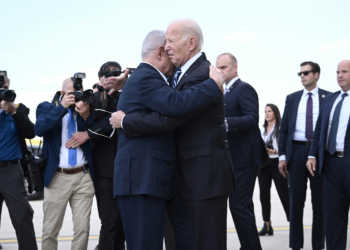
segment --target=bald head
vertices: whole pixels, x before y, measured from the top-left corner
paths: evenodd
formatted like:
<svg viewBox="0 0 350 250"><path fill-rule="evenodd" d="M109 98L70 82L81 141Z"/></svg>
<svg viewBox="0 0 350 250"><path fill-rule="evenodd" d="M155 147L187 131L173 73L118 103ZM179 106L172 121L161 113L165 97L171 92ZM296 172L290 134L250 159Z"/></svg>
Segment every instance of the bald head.
<svg viewBox="0 0 350 250"><path fill-rule="evenodd" d="M73 85L73 80L72 82L71 78L67 78L67 80L66 78L62 84L62 90L65 92L67 92L67 90L74 90Z"/></svg>
<svg viewBox="0 0 350 250"><path fill-rule="evenodd" d="M337 80L339 85L344 92L348 92L346 91L350 90L350 60L343 60L338 64L337 73Z"/></svg>

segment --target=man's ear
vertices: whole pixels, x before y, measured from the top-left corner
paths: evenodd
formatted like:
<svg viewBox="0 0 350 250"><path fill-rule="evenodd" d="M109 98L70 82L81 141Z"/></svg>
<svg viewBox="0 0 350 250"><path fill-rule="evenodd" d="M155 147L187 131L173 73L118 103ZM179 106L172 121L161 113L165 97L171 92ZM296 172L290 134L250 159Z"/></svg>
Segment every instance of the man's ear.
<svg viewBox="0 0 350 250"><path fill-rule="evenodd" d="M196 38L192 36L189 38L189 50L191 51L195 49L196 47Z"/></svg>
<svg viewBox="0 0 350 250"><path fill-rule="evenodd" d="M162 59L162 57L164 52L164 48L165 47L161 46L157 48L157 53L156 51L157 55L157 59L161 61Z"/></svg>
<svg viewBox="0 0 350 250"><path fill-rule="evenodd" d="M320 76L319 72L317 72L315 73L315 77L318 81Z"/></svg>

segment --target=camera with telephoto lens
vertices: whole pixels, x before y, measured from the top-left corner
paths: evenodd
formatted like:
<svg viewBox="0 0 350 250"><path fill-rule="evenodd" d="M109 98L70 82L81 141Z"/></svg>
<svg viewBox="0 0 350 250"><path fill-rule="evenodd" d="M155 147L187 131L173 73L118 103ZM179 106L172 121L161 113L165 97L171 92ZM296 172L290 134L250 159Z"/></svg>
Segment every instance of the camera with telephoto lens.
<svg viewBox="0 0 350 250"><path fill-rule="evenodd" d="M119 76L123 73L125 73L125 70L122 71L122 70L118 68L114 68L116 69L110 70L106 71L108 72L102 73L102 77L108 78L111 77L115 77ZM106 90L103 87L103 86L98 85L97 87L99 92L102 92ZM129 69L129 73L128 73L129 75L133 73L134 72L136 68L126 68Z"/></svg>
<svg viewBox="0 0 350 250"><path fill-rule="evenodd" d="M86 76L86 74L84 73L82 73L78 72L80 73L75 73L73 77L72 76L73 84L73 88L76 90L70 94L73 94L75 97L75 102L83 101L84 102L92 102L93 100L93 91L90 89L83 91L81 91L81 90L83 86L83 80Z"/></svg>
<svg viewBox="0 0 350 250"><path fill-rule="evenodd" d="M7 72L5 71L0 71L0 101L4 100L5 101L10 102L14 102L16 97L16 95L14 91L12 90L7 90L3 88L3 86L5 83L5 79L7 76Z"/></svg>

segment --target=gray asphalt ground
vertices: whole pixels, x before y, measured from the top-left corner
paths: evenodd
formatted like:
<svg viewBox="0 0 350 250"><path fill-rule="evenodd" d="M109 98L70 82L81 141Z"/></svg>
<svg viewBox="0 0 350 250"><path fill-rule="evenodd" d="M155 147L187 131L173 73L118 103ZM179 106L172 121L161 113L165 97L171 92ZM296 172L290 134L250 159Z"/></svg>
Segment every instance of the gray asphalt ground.
<svg viewBox="0 0 350 250"><path fill-rule="evenodd" d="M272 186L271 194L272 200L271 199L272 209L271 216L272 225L275 231L273 236L268 236L260 237L262 248L268 250L280 250L289 249L289 224L286 219L286 217L274 186ZM15 232L12 226L6 205L4 206L1 220L0 239L0 244L2 244L4 250L11 250L18 249ZM73 232L72 217L70 208L68 205L62 228L59 237L59 245L58 249L63 250L70 249ZM304 211L304 249L312 250L311 243L311 235L312 215L311 198L309 190L308 191ZM93 250L98 243L98 239L100 227L100 222L97 210L96 201L94 200L91 217L90 228L90 235L88 247L89 250ZM33 201L31 204L35 212L34 217L34 224L38 245L38 249L41 249L42 222L43 220L42 201ZM240 244L235 229L230 212L228 212L227 221L227 249L239 250ZM263 224L261 212L261 207L259 197L259 192L258 181L255 188L254 197L255 212L258 228L262 227ZM350 249L350 243L346 249ZM348 239L350 235L348 230Z"/></svg>

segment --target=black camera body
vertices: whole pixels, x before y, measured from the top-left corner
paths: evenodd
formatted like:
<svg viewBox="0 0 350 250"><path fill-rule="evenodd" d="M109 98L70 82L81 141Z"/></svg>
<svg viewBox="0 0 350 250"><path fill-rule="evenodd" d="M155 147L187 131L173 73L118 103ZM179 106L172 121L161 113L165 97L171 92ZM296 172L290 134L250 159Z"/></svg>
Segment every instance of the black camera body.
<svg viewBox="0 0 350 250"><path fill-rule="evenodd" d="M84 102L92 102L93 100L93 91L90 89L83 91L80 90L83 88L83 79L87 76L85 75L87 74L83 73L78 72L80 73L75 73L73 77L72 76L73 84L73 88L76 90L72 93L75 97L75 102L83 101Z"/></svg>
<svg viewBox="0 0 350 250"><path fill-rule="evenodd" d="M105 78L112 77L116 77L122 75L120 74L125 72L125 69L124 71L120 70L122 69L116 68L112 70L111 70L101 76L107 77ZM132 74L136 68L126 68L129 69L129 74Z"/></svg>
<svg viewBox="0 0 350 250"><path fill-rule="evenodd" d="M5 101L10 102L14 102L16 97L16 95L14 91L12 90L7 90L3 88L3 86L5 83L5 77L7 76L7 72L5 71L0 71L0 101L4 100Z"/></svg>
<svg viewBox="0 0 350 250"><path fill-rule="evenodd" d="M273 142L274 141L270 140L266 143L266 148L271 149L271 150L274 149L273 146Z"/></svg>

